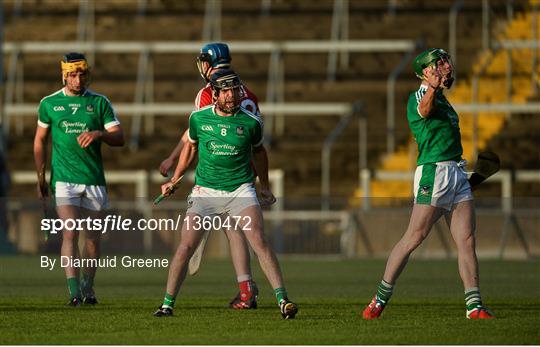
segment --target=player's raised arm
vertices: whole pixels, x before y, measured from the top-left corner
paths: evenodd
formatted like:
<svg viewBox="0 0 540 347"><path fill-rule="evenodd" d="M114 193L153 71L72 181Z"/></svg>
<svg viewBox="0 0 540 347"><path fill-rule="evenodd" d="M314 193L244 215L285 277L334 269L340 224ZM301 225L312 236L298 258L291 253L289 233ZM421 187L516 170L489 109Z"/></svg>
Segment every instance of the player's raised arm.
<svg viewBox="0 0 540 347"><path fill-rule="evenodd" d="M438 85L430 84L418 105L418 112L422 118L426 118L430 116L434 108L434 104L436 93L438 89ZM437 77L433 77L436 72L431 71L430 74L431 78L435 79Z"/></svg>
<svg viewBox="0 0 540 347"><path fill-rule="evenodd" d="M418 112L421 117L425 118L430 116L435 107L436 94L445 87L446 88L450 88L453 83L454 79L453 73L454 69L453 64L449 56L440 59L435 63L432 62L432 53L428 52L428 53L418 56L415 62L419 70L414 72L423 80L422 84L426 89L418 105ZM427 62L431 62L428 65Z"/></svg>

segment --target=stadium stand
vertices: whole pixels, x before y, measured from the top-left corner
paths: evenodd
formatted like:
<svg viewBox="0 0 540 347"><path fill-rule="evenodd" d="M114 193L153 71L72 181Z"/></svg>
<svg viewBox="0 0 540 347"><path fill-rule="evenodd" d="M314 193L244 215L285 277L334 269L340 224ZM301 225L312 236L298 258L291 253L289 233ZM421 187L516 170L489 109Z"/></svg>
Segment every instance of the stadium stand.
<svg viewBox="0 0 540 347"><path fill-rule="evenodd" d="M386 78L403 58L403 53L349 53L349 67L339 67L335 81L326 80L327 54L291 54L285 55L285 102L352 102L362 100L368 120L368 167L377 168L386 149L386 125L383 119L386 108ZM190 41L203 39L205 2L147 1L143 10L137 1L95 2L95 25L90 36L96 41ZM268 41L330 39L334 1L273 1L266 15L258 2L229 1L222 4L221 39L225 41L263 40ZM423 39L424 46L446 46L448 41L448 11L454 1L398 1L392 10L386 1L376 2L349 2L349 39ZM283 135L274 137L270 154L271 166L285 169L287 195L294 197L320 197L321 150L324 141L339 119L339 115L320 117L307 116L286 118ZM37 41L72 41L79 39L78 28L79 1L68 1L60 7L56 1L23 1L17 13L8 11L15 2L7 1L6 6L5 42ZM155 116L153 131L141 134L139 150L134 154L127 149L115 152L105 148L106 167L113 165L119 169L139 169L142 162L149 169L154 169L176 140L179 130L186 126L187 117L181 115L177 118ZM194 57L188 54L165 54L154 57L154 102L191 102L201 83L194 66ZM102 54L95 57L92 88L109 96L114 104L134 101L138 54ZM352 122L334 143L331 170L333 196L347 197L358 184L358 135L357 122ZM37 103L40 98L59 87L58 79L57 54L24 55L24 87L18 101ZM457 37L467 36L471 39L458 45L457 59L462 77L470 73L468 61L474 61L481 38L481 2L465 2L460 13ZM267 93L268 54L237 54L233 53L233 63L249 87L263 100ZM17 154L17 160L9 165L13 169L32 169L31 144L34 122L31 118L13 123L10 136L9 151ZM416 87L417 82L407 69L399 76L396 92L396 139L399 144L407 143L408 133L404 113L405 100L409 91ZM505 12L506 1L490 1L491 11L499 16ZM131 119L121 115L125 128L129 130ZM431 19L429 28L420 24L427 16ZM290 160L291 152L295 153L295 160ZM120 189L112 194L123 194Z"/></svg>
<svg viewBox="0 0 540 347"><path fill-rule="evenodd" d="M466 104L471 102L486 103L504 103L523 104L532 100L533 81L531 80L532 60L532 48L508 50L494 48L481 52L471 65L472 68L468 76L459 80L457 86L448 94L449 101L453 104ZM478 142L475 147L481 150L493 150L500 154L503 169L538 169L538 155L528 148L537 148L539 142L535 132L539 123L538 114L531 115L523 114L510 116L500 112L479 112L477 122L477 139L473 133L473 113L460 112L460 125L464 150L464 157L473 165L475 161L474 141ZM416 157L416 145L412 139L394 153L384 156L379 169L385 171L409 171L415 169ZM503 26L497 36L497 41L514 40L532 40L532 11L517 14L514 19ZM371 186L371 196L380 197L398 197L407 198L411 196L412 184L411 180L399 181L382 181L374 179ZM507 86L508 52L511 52L512 86ZM532 185L526 185L525 189L517 189L513 192L518 196L533 194L529 189ZM474 98L474 77L478 75L478 95ZM358 198L364 194L359 188L355 193ZM482 192L489 195L498 192L496 190ZM381 198L380 202L388 201ZM507 146L512 143L516 146ZM531 7L535 1L531 1Z"/></svg>

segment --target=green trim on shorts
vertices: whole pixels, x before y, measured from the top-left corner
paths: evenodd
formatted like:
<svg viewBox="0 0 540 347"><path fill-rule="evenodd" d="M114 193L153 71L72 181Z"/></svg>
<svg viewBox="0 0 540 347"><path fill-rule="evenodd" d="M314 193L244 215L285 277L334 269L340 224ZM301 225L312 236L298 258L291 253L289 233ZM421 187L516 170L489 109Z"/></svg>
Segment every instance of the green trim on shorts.
<svg viewBox="0 0 540 347"><path fill-rule="evenodd" d="M419 204L431 205L436 171L437 165L432 163L428 164L424 164L422 168L422 172L417 193L416 203Z"/></svg>

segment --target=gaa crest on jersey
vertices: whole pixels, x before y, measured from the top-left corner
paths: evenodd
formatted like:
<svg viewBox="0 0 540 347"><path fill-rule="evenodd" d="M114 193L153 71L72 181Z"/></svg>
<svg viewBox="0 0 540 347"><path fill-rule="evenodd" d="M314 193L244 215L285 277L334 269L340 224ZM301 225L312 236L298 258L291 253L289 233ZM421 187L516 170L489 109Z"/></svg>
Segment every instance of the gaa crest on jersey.
<svg viewBox="0 0 540 347"><path fill-rule="evenodd" d="M94 109L93 105L89 104L86 107L86 112L91 113L95 112L94 111Z"/></svg>
<svg viewBox="0 0 540 347"><path fill-rule="evenodd" d="M429 196L431 192L431 186L422 186L420 189L420 194L424 196Z"/></svg>
<svg viewBox="0 0 540 347"><path fill-rule="evenodd" d="M244 127L242 126L237 126L236 128L236 132L238 136L243 136L244 134Z"/></svg>

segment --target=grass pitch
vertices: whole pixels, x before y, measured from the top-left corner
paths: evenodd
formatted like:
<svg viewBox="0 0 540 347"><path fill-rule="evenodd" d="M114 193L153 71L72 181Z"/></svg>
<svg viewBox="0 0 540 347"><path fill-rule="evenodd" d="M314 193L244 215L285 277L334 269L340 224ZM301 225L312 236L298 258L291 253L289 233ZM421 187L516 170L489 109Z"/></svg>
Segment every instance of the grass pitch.
<svg viewBox="0 0 540 347"><path fill-rule="evenodd" d="M497 319L486 321L470 321L465 319L463 291L459 279L456 260L440 261L411 260L399 281L391 301L380 320L362 321L361 311L373 295L384 268L385 260L341 260L285 259L281 261L290 297L300 306L297 320L282 321L270 287L254 261L255 278L260 288L259 310L235 311L227 308L228 301L236 294L235 276L229 260L204 262L198 275L188 278L177 300L174 318L156 318L151 315L162 301L167 273L167 269L100 269L96 281L96 293L100 303L94 307L69 308L64 306L67 301L67 290L62 268L51 271L40 268L39 257L0 257L0 344L286 344L540 344L540 261L480 261L483 300L497 315Z"/></svg>

